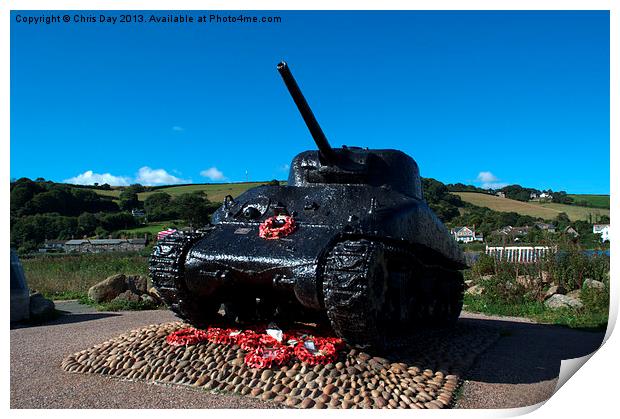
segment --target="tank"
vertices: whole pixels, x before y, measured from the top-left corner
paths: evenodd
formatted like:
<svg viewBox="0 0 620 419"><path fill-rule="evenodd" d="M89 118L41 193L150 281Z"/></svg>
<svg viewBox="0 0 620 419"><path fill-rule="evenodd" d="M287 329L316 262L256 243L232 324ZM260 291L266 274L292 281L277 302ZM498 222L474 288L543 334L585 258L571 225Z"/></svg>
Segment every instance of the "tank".
<svg viewBox="0 0 620 419"><path fill-rule="evenodd" d="M371 149L351 146L331 147L286 63L282 62L276 66L319 150L302 151L292 161L287 185L266 185L253 188L235 198L227 195L222 206L213 214L210 224L193 232L177 232L156 242L149 264L152 282L172 311L196 327L203 328L218 322L223 316L239 322L273 319L284 321L328 321L336 334L355 347L381 347L391 335L417 327L446 327L456 323L462 307L464 256L458 245L424 200L418 166L414 160L402 151L391 149Z"/></svg>

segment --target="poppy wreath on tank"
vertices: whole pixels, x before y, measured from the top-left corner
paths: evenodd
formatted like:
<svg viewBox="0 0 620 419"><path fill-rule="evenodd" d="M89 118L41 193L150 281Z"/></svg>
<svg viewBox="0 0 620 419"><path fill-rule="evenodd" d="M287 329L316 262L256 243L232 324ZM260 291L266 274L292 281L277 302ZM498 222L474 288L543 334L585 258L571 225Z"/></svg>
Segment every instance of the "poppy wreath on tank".
<svg viewBox="0 0 620 419"><path fill-rule="evenodd" d="M237 338L239 331L235 329L225 329L214 327L210 327L207 331L207 339L211 342L228 345L236 343Z"/></svg>
<svg viewBox="0 0 620 419"><path fill-rule="evenodd" d="M269 240L276 239L287 236L293 232L296 228L296 224L294 218L288 215L278 215L267 218L264 222L259 225L259 237Z"/></svg>
<svg viewBox="0 0 620 419"><path fill-rule="evenodd" d="M204 341L208 339L207 333L205 331L193 328L185 328L187 329L182 329L169 334L166 338L167 343L173 346L177 346L192 345Z"/></svg>
<svg viewBox="0 0 620 419"><path fill-rule="evenodd" d="M324 365L332 363L337 359L337 349L335 343L338 344L337 339L329 338L313 338L311 339L299 341L295 346L294 351L295 355L298 359L311 365L315 365L319 364Z"/></svg>
<svg viewBox="0 0 620 419"><path fill-rule="evenodd" d="M293 348L279 344L272 346L259 346L247 354L244 359L245 364L252 368L256 368L261 369L266 368L270 368L274 366L280 366L284 365L290 361L293 355Z"/></svg>

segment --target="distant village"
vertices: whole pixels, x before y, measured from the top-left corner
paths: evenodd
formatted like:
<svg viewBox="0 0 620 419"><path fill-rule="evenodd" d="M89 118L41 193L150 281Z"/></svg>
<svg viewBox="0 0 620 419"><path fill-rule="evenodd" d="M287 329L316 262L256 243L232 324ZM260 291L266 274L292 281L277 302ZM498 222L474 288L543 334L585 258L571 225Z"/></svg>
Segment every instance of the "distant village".
<svg viewBox="0 0 620 419"><path fill-rule="evenodd" d="M91 253L114 252L123 252L140 251L146 247L147 241L146 237L137 239L74 239L63 241L53 240L49 240L44 243L42 248L39 249L39 253Z"/></svg>
<svg viewBox="0 0 620 419"><path fill-rule="evenodd" d="M523 240L533 228L551 233L556 233L556 227L552 224L540 222L530 226L516 227L510 226L506 226L491 233L493 243L502 243L502 245L491 245L487 244L485 247L485 253L510 262L523 263L531 263L537 261L550 251L555 251L557 247L549 246L544 246L522 243ZM451 229L450 233L457 242L466 244L478 242L485 243L484 235L476 232L475 226L459 226ZM610 224L594 224L592 232L600 236L600 240L602 243L610 241ZM571 226L567 226L562 232L575 238L579 237L579 233Z"/></svg>
<svg viewBox="0 0 620 419"><path fill-rule="evenodd" d="M533 227L529 226L518 227L506 226L500 229L493 231L490 235L501 238L501 243L517 243L521 242L523 237L527 236L530 230L534 228L552 233L556 233L556 227L552 224L540 222L535 223ZM451 229L451 234L456 241L462 243L485 242L484 238L482 233L476 233L475 226L460 226ZM599 235L602 243L610 241L610 224L593 224L593 233ZM576 238L580 234L571 226L567 226L562 232L568 234Z"/></svg>

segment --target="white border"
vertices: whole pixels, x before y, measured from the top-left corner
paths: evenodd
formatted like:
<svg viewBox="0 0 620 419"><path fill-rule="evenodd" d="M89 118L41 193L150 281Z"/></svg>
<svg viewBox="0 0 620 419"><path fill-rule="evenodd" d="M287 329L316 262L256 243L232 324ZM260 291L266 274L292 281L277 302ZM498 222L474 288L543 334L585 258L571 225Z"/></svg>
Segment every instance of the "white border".
<svg viewBox="0 0 620 419"><path fill-rule="evenodd" d="M151 0L105 1L99 0L87 1L6 0L0 2L0 54L4 59L0 71L1 86L0 111L0 133L4 149L2 155L2 169L5 174L2 190L5 197L3 201L5 218L3 224L5 235L10 231L9 220L6 216L9 211L9 198L8 181L10 174L9 140L10 136L9 100L10 78L9 70L10 50L10 31L9 18L10 10L229 10L467 10L610 10L611 30L610 64L611 108L611 138L619 139L616 117L618 109L618 40L619 8L613 1L555 1L543 0L503 1L467 1L463 0L407 1L383 0L379 2L363 0L353 1L318 0L293 3L289 1L241 1ZM536 406L520 409L490 410L458 410L426 412L388 411L377 412L364 411L361 415L374 414L395 416L402 415L445 415L465 417L501 417L522 414L534 410L533 416L542 417L558 415L572 417L597 416L606 418L613 409L617 397L615 387L619 373L617 350L619 345L617 334L609 336L618 316L618 291L616 262L619 249L617 242L612 242L612 296L609 328L606 337L610 339L588 362L587 366L578 371L575 378L571 379L540 409ZM620 174L617 166L611 164L611 211L613 219L619 204L617 179ZM142 412L142 414L161 416L170 414L195 417L207 414L221 416L233 413L224 410L212 411ZM320 413L301 411L255 410L238 413L265 416L316 415ZM4 381L5 406L9 408L9 369L7 365ZM5 342L9 342L8 322L9 308L7 292L4 302L3 311L6 319ZM8 241L5 237L0 253L6 255L3 262L4 272L8 274ZM43 414L60 414L72 417L82 416L85 411L47 411ZM361 412L323 411L322 415L336 414L340 417L359 415ZM28 416L41 415L42 411L13 411L9 413ZM102 417L111 412L98 410L88 410L87 415ZM618 157L618 145L611 141L611 159ZM9 344L2 346L5 363L9 361ZM136 414L131 410L113 413L125 415Z"/></svg>

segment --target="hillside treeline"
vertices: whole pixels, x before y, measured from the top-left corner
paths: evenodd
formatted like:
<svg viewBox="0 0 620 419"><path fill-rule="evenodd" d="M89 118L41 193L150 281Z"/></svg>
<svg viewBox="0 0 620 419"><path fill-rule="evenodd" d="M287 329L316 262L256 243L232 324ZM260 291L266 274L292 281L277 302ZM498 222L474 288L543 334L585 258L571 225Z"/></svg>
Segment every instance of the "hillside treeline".
<svg viewBox="0 0 620 419"><path fill-rule="evenodd" d="M92 188L85 188L38 179L34 181L27 178L22 178L11 183L10 221L11 225L11 246L22 252L36 251L47 240L66 240L74 238L118 236L117 232L139 227L152 216L152 221L171 220L178 220L185 225L195 225L207 223L210 215L218 206L209 202L204 193L190 193L178 195L173 199L169 194L157 193L151 196L144 202L138 200L137 193L143 190L141 185L135 185L125 188L116 202L110 197L97 194ZM132 210L140 210L144 206L145 216L132 214Z"/></svg>
<svg viewBox="0 0 620 419"><path fill-rule="evenodd" d="M524 202L530 201L532 192L538 195L544 192L551 195L551 203L572 204L583 206L591 206L587 201L574 202L573 198L569 197L565 191L559 191L555 192L550 189L544 190L540 190L533 188L527 188L517 184L504 186L504 187L496 189L485 189L471 185L467 185L460 183L446 185L448 190L451 192L474 192L494 195L499 192L503 192L507 198Z"/></svg>

